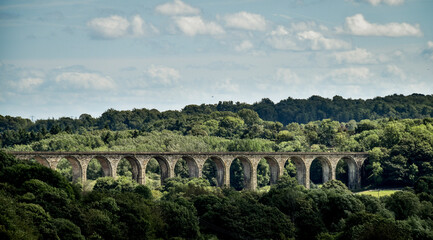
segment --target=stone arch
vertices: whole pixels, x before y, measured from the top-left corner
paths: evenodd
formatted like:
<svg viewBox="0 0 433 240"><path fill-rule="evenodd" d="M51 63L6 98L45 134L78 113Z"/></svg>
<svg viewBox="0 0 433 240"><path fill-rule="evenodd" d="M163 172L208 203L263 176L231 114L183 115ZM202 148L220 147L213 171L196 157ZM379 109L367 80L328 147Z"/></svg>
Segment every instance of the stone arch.
<svg viewBox="0 0 433 240"><path fill-rule="evenodd" d="M341 161L343 160L347 165L348 169L347 175L348 179L347 184L349 189L353 189L357 188L358 182L358 177L359 168L356 162L352 157L348 156L345 156L338 160L337 164Z"/></svg>
<svg viewBox="0 0 433 240"><path fill-rule="evenodd" d="M199 170L198 165L195 159L192 157L188 155L184 155L186 156L181 156L179 160L178 158L177 160L176 158L174 163L173 161L173 166L176 167L176 166L179 161L181 158L182 160L186 161L187 164L189 177L192 178L199 177Z"/></svg>
<svg viewBox="0 0 433 240"><path fill-rule="evenodd" d="M216 167L216 183L218 187L220 187L224 185L224 179L227 173L226 173L225 169L225 165L223 161L220 157L216 156L211 156L207 158L204 163L205 163L208 161L210 161L214 163ZM202 174L203 177L203 172ZM203 169L201 170L203 171Z"/></svg>
<svg viewBox="0 0 433 240"><path fill-rule="evenodd" d="M98 155L96 156L94 156L93 159L96 159L100 164L103 172L103 176L106 177L112 177L114 176L113 172L113 168L110 161L104 156Z"/></svg>
<svg viewBox="0 0 433 240"><path fill-rule="evenodd" d="M307 186L306 171L306 166L304 160L300 157L296 156L292 156L288 158L286 162L290 161L295 165L296 169L296 178L299 184L304 185L302 186Z"/></svg>
<svg viewBox="0 0 433 240"><path fill-rule="evenodd" d="M44 166L49 168L51 167L49 162L46 158L39 156L34 156L33 159L38 163Z"/></svg>
<svg viewBox="0 0 433 240"><path fill-rule="evenodd" d="M168 160L162 156L158 155L154 156L153 156L149 159L154 159L158 162L160 170L161 186L164 182L164 180L170 177L170 166ZM147 168L147 165L146 166Z"/></svg>
<svg viewBox="0 0 433 240"><path fill-rule="evenodd" d="M139 176L142 171L142 168L140 162L133 156L126 156L121 159L124 159L128 161L132 169L132 179L138 182L140 178L140 176ZM117 173L117 168L116 171ZM118 165L117 166L118 168Z"/></svg>
<svg viewBox="0 0 433 240"><path fill-rule="evenodd" d="M278 162L274 157L270 156L265 156L264 155L263 160L264 158L269 165L270 171L270 184L276 184L279 176L280 176L280 170ZM256 168L257 170L258 166L259 162L258 161Z"/></svg>
<svg viewBox="0 0 433 240"><path fill-rule="evenodd" d="M68 160L71 165L72 169L72 181L75 182L82 180L83 172L83 170L81 162L76 158L72 156L63 156L59 159L65 158L64 159Z"/></svg>
<svg viewBox="0 0 433 240"><path fill-rule="evenodd" d="M236 158L232 160L230 164L230 168L231 168L233 163L236 159L240 160L243 170L244 180L243 178L243 183L244 189L252 189L253 187L253 181L257 179L252 179L253 173L253 165L249 158L248 158L244 156L237 156ZM232 176L230 176L230 179L232 179Z"/></svg>
<svg viewBox="0 0 433 240"><path fill-rule="evenodd" d="M311 168L313 164L313 162L317 160L321 164L322 170L322 183L324 183L331 179L332 178L332 174L333 168L332 170L332 165L329 159L323 156L318 156L312 161L309 167L310 167L310 172L311 172ZM309 182L311 179L311 174L310 175L310 179L308 179Z"/></svg>

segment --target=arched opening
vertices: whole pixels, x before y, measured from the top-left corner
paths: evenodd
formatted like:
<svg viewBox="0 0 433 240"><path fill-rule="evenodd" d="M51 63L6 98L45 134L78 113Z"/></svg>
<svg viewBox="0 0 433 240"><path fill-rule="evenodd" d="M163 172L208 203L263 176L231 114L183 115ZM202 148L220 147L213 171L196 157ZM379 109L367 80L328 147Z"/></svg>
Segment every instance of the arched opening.
<svg viewBox="0 0 433 240"><path fill-rule="evenodd" d="M155 158L151 158L148 162L146 166L145 173L146 171L145 178L145 182L147 186L153 189L160 186L161 184L161 170L160 166L158 162Z"/></svg>
<svg viewBox="0 0 433 240"><path fill-rule="evenodd" d="M382 182L382 174L383 170L381 165L378 163L375 164L371 159L369 156L362 164L360 172L361 176L359 176L361 180L361 186L363 187L375 185L380 185Z"/></svg>
<svg viewBox="0 0 433 240"><path fill-rule="evenodd" d="M296 178L299 184L306 186L306 169L304 161L299 157L293 156L295 157L290 157L285 163L284 169L284 173L282 174L292 177Z"/></svg>
<svg viewBox="0 0 433 240"><path fill-rule="evenodd" d="M358 168L356 163L354 159L349 157L342 157L344 158L340 159L337 165L336 174L336 178L341 181L347 185L349 189L355 189L357 186L357 178Z"/></svg>
<svg viewBox="0 0 433 240"><path fill-rule="evenodd" d="M279 173L279 167L277 162L274 158L270 157L265 157L260 160L257 167L257 186L260 187L268 186L269 185L274 184L277 182Z"/></svg>
<svg viewBox="0 0 433 240"><path fill-rule="evenodd" d="M210 157L210 158L206 160L203 166L202 174L203 178L207 179L211 185L212 186L219 186L217 187L223 186L224 182L224 172L225 170L223 162L220 158L216 157Z"/></svg>
<svg viewBox="0 0 433 240"><path fill-rule="evenodd" d="M50 165L47 159L44 158L39 156L35 156L35 157L30 159L30 162L36 162L46 167L50 168Z"/></svg>
<svg viewBox="0 0 433 240"><path fill-rule="evenodd" d="M336 171L336 179L341 181L342 182L346 185L348 185L348 166L347 162L341 159L340 159L337 164Z"/></svg>
<svg viewBox="0 0 433 240"><path fill-rule="evenodd" d="M310 167L310 180L312 183L311 187L314 188L314 185L319 185L324 183L331 179L331 165L327 159L323 157L319 157L315 159L314 159Z"/></svg>
<svg viewBox="0 0 433 240"><path fill-rule="evenodd" d="M129 156L126 157L121 159L118 164L117 166L116 175L119 176L124 176L132 179L136 181L138 181L140 169L140 165L137 160L133 157Z"/></svg>
<svg viewBox="0 0 433 240"><path fill-rule="evenodd" d="M168 162L164 157L160 156L153 156L146 165L146 183L151 187L156 187L162 185L165 179L168 178L169 174L169 166ZM159 182L157 182L158 180L159 178Z"/></svg>
<svg viewBox="0 0 433 240"><path fill-rule="evenodd" d="M56 171L57 171L69 181L73 181L73 170L72 165L68 159L62 158L57 164Z"/></svg>
<svg viewBox="0 0 433 240"><path fill-rule="evenodd" d="M236 190L249 189L251 188L251 183L252 167L250 162L248 158L244 157L238 157L232 161L230 168L230 186L236 189Z"/></svg>
<svg viewBox="0 0 433 240"><path fill-rule="evenodd" d="M119 161L119 162L117 166L116 175L117 176L121 176L133 179L132 169L132 166L130 162L127 159L123 158Z"/></svg>
<svg viewBox="0 0 433 240"><path fill-rule="evenodd" d="M87 180L96 180L97 178L104 177L104 175L101 164L100 163L97 159L93 159L88 163L87 170Z"/></svg>
<svg viewBox="0 0 433 240"><path fill-rule="evenodd" d="M176 177L187 178L189 178L198 177L199 173L198 172L198 167L196 162L192 157L186 156L184 156L176 162L174 171Z"/></svg>
<svg viewBox="0 0 433 240"><path fill-rule="evenodd" d="M62 158L57 164L56 168L55 169L60 171L60 173L66 177L69 180L76 182L81 180L82 172L82 168L80 163L76 158L69 156Z"/></svg>
<svg viewBox="0 0 433 240"><path fill-rule="evenodd" d="M87 167L87 172L86 170L88 180L95 180L100 177L105 177L110 176L108 177L113 177L112 172L112 168L110 163L105 157L101 156L95 156L89 163Z"/></svg>

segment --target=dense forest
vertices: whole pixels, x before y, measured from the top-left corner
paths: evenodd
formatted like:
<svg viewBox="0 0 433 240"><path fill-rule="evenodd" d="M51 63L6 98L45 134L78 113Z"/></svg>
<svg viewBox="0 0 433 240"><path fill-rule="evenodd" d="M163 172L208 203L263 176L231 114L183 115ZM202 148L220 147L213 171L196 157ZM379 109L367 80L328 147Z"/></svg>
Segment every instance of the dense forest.
<svg viewBox="0 0 433 240"><path fill-rule="evenodd" d="M359 99L345 99L339 96L329 99L318 96L313 96L307 99L294 99L290 98L283 100L276 104L269 99L263 99L259 102L252 104L228 101L221 102L214 104L188 105L180 111L170 111L161 112L155 109L135 109L131 111L117 111L113 109L109 109L98 118L94 118L87 114L80 115L78 119L65 117L57 119L37 120L34 124L31 120L18 117L0 116L0 132L11 130L17 131L21 130L39 132L49 131L56 132L63 130L70 132L78 132L83 129L92 130L100 129L121 130L138 130L147 131L167 129L181 131L185 134L198 129L193 129L191 123L199 120L206 121L222 115L231 115L226 112L237 113L241 116L246 114L241 112L250 109L257 113L260 118L266 121L280 122L284 125L294 122L304 124L313 121L327 119L343 122L347 122L351 120L359 121L365 119L373 120L383 118L392 118L396 119L433 117L433 95L412 94L408 96L394 95L365 100Z"/></svg>
<svg viewBox="0 0 433 240"><path fill-rule="evenodd" d="M433 239L433 97L415 94L408 96L395 95L367 100L350 100L336 96L332 100L314 96L305 100L288 99L275 104L268 99L252 104L223 102L213 105L190 105L179 111L160 112L154 109L135 109L131 111L117 111L111 108L97 118L83 113L78 119L64 118L32 121L18 117L0 116L0 239ZM88 181L84 183L71 183L72 171L70 163L65 159L60 160L56 172L35 163L18 161L3 151L163 151L174 152L197 151L206 152L229 151L280 152L300 152L365 151L370 153L362 169L362 189L390 187L405 188L390 196L379 198L351 193L344 184L347 180L347 164L341 160L337 167L337 180L321 182L322 169L319 161L314 161L311 167L311 191L299 185L294 178L297 168L288 160L283 175L277 185L269 186L270 179L269 164L260 160L257 177L258 191L235 191L243 189L243 174L241 161L235 160L230 169L230 188L215 188L215 167L206 161L202 178L190 179L185 161L178 161L175 170L176 178L167 179L164 185L160 184L159 166L156 160L150 161L146 169L146 186L136 184L131 178L131 166L123 159L117 170L118 178L103 177L101 167L96 159L91 161L87 170Z"/></svg>
<svg viewBox="0 0 433 240"><path fill-rule="evenodd" d="M58 172L34 163L17 161L14 157L0 151L0 239L182 239L374 239L391 240L424 239L433 239L433 177L422 177L416 180L413 189L407 188L386 197L378 198L366 195L353 194L338 180L327 181L320 189L307 190L292 178L283 176L268 192L246 191L236 191L232 189L211 187L208 181L202 178L186 179L175 178L169 179L163 187L152 191L146 186L123 179L99 178L92 191L82 191L81 186L70 182Z"/></svg>

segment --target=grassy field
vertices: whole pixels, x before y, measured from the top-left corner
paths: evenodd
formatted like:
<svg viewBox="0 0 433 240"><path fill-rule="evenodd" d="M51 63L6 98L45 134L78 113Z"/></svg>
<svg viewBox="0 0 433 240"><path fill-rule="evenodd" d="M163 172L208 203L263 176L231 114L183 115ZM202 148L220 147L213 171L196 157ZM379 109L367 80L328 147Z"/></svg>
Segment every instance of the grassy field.
<svg viewBox="0 0 433 240"><path fill-rule="evenodd" d="M376 190L369 190L361 192L356 193L356 194L360 194L369 195L376 197L380 197L392 195L394 193L401 190L397 189L378 189Z"/></svg>

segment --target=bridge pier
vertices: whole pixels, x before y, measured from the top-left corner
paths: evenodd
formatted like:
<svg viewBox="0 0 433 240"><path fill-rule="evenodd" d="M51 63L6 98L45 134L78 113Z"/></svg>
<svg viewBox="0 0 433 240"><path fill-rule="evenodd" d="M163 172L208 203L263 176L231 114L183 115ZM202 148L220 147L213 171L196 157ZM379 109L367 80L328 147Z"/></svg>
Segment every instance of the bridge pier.
<svg viewBox="0 0 433 240"><path fill-rule="evenodd" d="M174 171L176 163L180 159L184 159L187 163L189 171L190 177L202 177L202 173L204 164L208 159L215 163L217 170L216 177L218 186L230 186L230 166L235 159L239 159L243 167L244 175L244 185L246 189L257 189L257 171L258 165L261 159L266 159L270 168L270 183L274 185L284 172L284 164L289 160L295 164L297 173L296 177L299 183L307 188L311 187L310 186L311 163L315 160L321 161L322 169L322 178L323 182L336 178L336 169L339 161L345 161L348 165L348 186L351 190L361 187L361 168L365 160L368 156L368 153L323 153L319 152L311 153L302 153L274 152L270 153L256 152L191 153L173 153L123 152L9 152L18 158L27 160L34 159L39 163L55 170L60 159L65 158L69 161L72 167L73 177L73 181L79 181L83 182L87 180L87 169L89 162L93 159L97 159L101 164L105 176L117 177L117 166L122 158L126 159L131 164L133 179L141 184L145 184L146 167L151 158L156 159L160 167L161 173L161 184L167 178L176 176Z"/></svg>

